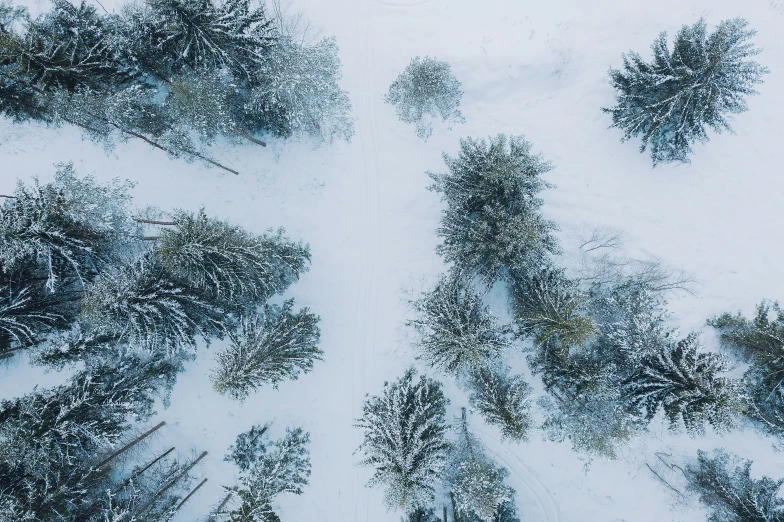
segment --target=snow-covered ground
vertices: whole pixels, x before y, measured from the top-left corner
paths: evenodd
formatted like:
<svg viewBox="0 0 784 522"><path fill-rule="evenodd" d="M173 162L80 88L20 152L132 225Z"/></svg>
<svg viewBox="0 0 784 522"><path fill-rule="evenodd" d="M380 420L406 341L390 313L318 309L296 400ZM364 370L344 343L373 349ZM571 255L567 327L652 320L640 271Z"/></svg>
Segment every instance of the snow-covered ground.
<svg viewBox="0 0 784 522"><path fill-rule="evenodd" d="M363 486L372 472L355 466L360 433L352 427L366 393L375 393L414 360L405 338L406 296L427 287L445 267L434 252L440 203L437 195L427 191L427 170L442 170L441 151L456 152L459 137L521 133L557 167L545 177L558 187L546 192L544 213L567 231L595 224L623 229L629 255L659 257L669 265L695 274L700 282L695 296L671 295L669 305L682 330L704 329L704 319L727 310L751 313L757 300L784 297L783 156L781 119L784 113L784 2L765 0L628 0L468 1L456 0L301 0L297 5L327 35L336 35L344 67L343 85L353 101L357 132L352 142L317 148L291 142L218 149L215 156L242 173L238 176L176 160L140 143L123 144L109 155L70 128L56 130L0 123L0 194L12 189L16 178L51 177L54 162L73 161L78 171L104 179L117 176L138 181L134 194L139 205L196 210L202 203L209 212L259 232L283 225L291 237L311 244L313 267L287 294L320 314L325 361L297 381L262 391L240 405L215 394L207 378L217 346L204 349L177 382L170 407L157 415L168 423L160 435L161 442L210 453L198 472L210 479L176 520L191 520L222 498L221 484L232 484L232 465L221 460L237 434L257 423L273 421L275 430L298 424L311 432L313 474L303 496L280 499L282 520L374 522L397 521L401 514L385 511L380 492ZM750 111L735 118L736 135L724 134L697 148L691 165L663 165L652 171L649 156L637 154L637 143L620 144L620 131L606 129L610 118L599 110L614 101L606 70L620 64L621 53L633 49L645 54L659 31L673 32L703 15L711 27L723 19L742 16L759 32L754 41L764 49L758 60L770 68L760 95L750 99ZM538 433L526 444L504 443L475 416L471 425L510 473L521 518L529 522L676 521L704 520L705 513L695 502L677 502L676 494L657 481L648 466L661 471L656 452L671 454L677 463L696 455L696 450L722 446L756 462L752 473L784 478L784 455L772 451L770 442L749 432L693 439L654 424L650 436L634 442L616 462L595 461L588 467L567 445L542 441ZM467 122L450 130L440 125L425 143L380 99L397 74L418 54L449 61L465 92L461 109ZM0 398L57 382L62 376L44 375L19 360L0 370ZM467 400L452 384L446 385L455 415ZM709 347L714 339L707 330L703 338Z"/></svg>

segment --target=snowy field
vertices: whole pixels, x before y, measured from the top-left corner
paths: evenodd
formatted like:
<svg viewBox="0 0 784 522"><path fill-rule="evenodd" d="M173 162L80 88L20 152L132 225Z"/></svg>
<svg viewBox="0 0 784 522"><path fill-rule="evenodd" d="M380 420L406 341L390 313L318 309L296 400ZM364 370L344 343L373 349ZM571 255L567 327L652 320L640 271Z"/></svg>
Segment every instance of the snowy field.
<svg viewBox="0 0 784 522"><path fill-rule="evenodd" d="M159 443L210 453L197 475L210 480L175 520L192 520L224 496L220 484L232 484L234 467L221 459L238 433L271 420L275 431L299 424L311 433L312 477L302 497L280 497L283 521L372 522L398 521L401 514L384 509L381 490L364 487L372 470L356 467L361 432L353 428L366 393L376 393L414 361L403 322L411 316L406 301L431 285L445 266L434 252L441 202L428 187L426 171L443 172L442 151L455 154L459 137L522 133L556 167L544 177L557 187L545 192L545 216L558 222L565 245L572 230L602 225L623 230L627 254L642 259L655 257L698 278L694 295L674 293L667 300L681 331L703 330L704 345L715 348L716 340L704 320L727 310L751 314L760 299L784 299L783 155L781 118L784 114L784 2L766 0L550 1L376 0L301 0L297 5L325 35L336 35L344 70L343 84L353 102L356 131L353 141L314 148L304 143L272 141L269 147L221 147L218 154L239 176L174 159L141 143L123 144L108 155L71 128L56 130L0 122L0 194L12 190L16 179L51 178L55 162L72 161L78 173L134 179L136 204L207 211L257 232L283 225L291 237L311 244L312 269L286 293L321 316L323 361L298 380L262 390L241 405L214 393L207 377L219 342L203 351L179 378L168 409L159 408L153 423L166 419ZM637 143L620 144L621 131L608 129L610 118L599 110L615 101L606 71L621 64L621 53L634 49L648 57L648 47L661 30L673 34L702 15L711 27L725 18L744 17L758 33L753 41L764 50L757 60L771 69L758 95L749 99L750 110L734 119L735 134L712 135L708 144L696 146L691 164L651 166L649 156L637 153ZM596 459L589 466L567 445L543 441L537 431L526 444L507 443L475 414L471 424L501 465L508 467L521 519L530 522L636 522L705 520L706 512L695 500L682 500L654 477L659 452L682 463L702 450L722 447L754 461L753 475L784 476L784 455L772 451L771 442L749 431L701 438L670 434L662 421L653 423L650 435L633 442L615 462ZM422 142L381 98L397 75L416 56L430 55L449 62L465 93L460 107L467 122L450 130L437 124L428 142ZM29 368L22 357L0 369L0 397L7 398L63 380L63 376ZM449 378L430 373L445 381L452 417L468 402ZM499 292L493 309L503 315L506 307Z"/></svg>

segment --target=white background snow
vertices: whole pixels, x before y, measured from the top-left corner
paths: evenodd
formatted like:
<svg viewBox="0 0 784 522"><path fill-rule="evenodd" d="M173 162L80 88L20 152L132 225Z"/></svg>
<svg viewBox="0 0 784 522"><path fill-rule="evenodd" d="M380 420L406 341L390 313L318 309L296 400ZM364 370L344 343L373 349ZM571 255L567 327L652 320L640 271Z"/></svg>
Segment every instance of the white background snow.
<svg viewBox="0 0 784 522"><path fill-rule="evenodd" d="M558 187L546 192L544 213L562 227L564 238L570 229L601 225L624 230L628 254L642 258L654 256L698 276L697 295L673 294L669 306L683 331L702 330L705 344L716 346L704 319L725 311L752 312L758 300L784 298L783 244L784 138L784 2L765 0L519 0L472 2L461 0L302 0L295 5L328 35L336 35L344 68L343 86L352 98L357 133L351 143L314 148L304 143L274 142L266 149L253 145L217 148L214 155L242 173L238 176L169 158L140 142L121 145L109 155L70 128L56 130L0 122L0 194L12 190L16 179L50 178L58 161L73 161L78 172L106 179L117 176L138 181L134 194L139 205L196 210L202 203L208 212L259 232L283 225L291 237L311 244L312 269L286 293L320 314L325 361L297 381L261 391L241 405L216 395L207 378L217 345L202 350L176 384L170 409L159 408L158 419L167 420L158 442L210 453L198 473L209 481L176 520L196 520L224 496L220 484L232 484L233 468L221 459L237 434L255 424L271 421L277 434L287 425L301 425L311 433L313 474L303 496L280 498L283 521L374 522L399 521L401 514L383 508L381 492L363 487L372 471L355 466L360 433L352 427L366 393L375 393L413 361L403 324L409 313L404 300L430 285L445 267L434 252L441 202L428 190L427 170L442 171L441 151L456 153L459 137L521 133L557 167L545 177ZM622 144L600 108L614 102L606 70L620 65L621 53L633 49L646 56L652 40L664 29L672 36L682 24L693 23L702 15L711 27L723 19L743 16L758 33L754 40L764 50L758 59L772 70L746 112L733 121L737 134L713 135L708 144L696 147L691 165L663 165L652 171L649 156L637 153L637 143ZM704 521L705 513L695 501L683 501L656 480L646 464L661 472L655 452L671 453L676 462L696 456L696 450L722 446L755 462L753 473L784 478L784 455L771 450L771 441L746 432L692 439L654 423L649 436L634 442L615 462L596 460L588 467L567 445L542 441L538 432L525 444L504 443L475 414L470 421L502 465L509 468L521 519L530 522ZM413 128L400 123L381 97L399 72L416 56L430 55L449 62L465 91L461 108L467 122L450 130L438 125L426 143L416 137ZM10 397L63 380L61 375L43 375L20 358L0 370L0 397ZM466 403L465 396L449 383L452 416ZM500 315L504 301L493 303Z"/></svg>

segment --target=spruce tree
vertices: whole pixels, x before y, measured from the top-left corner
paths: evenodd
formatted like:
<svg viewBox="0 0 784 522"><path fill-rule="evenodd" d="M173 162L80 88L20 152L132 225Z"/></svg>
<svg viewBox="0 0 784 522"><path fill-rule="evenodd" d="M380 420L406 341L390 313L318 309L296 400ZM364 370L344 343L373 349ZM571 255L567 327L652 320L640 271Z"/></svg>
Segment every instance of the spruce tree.
<svg viewBox="0 0 784 522"><path fill-rule="evenodd" d="M744 461L722 449L715 451L712 458L704 452L699 452L697 462L687 467L686 474L691 489L700 495L700 499L712 512L708 519L712 522L784 522L784 500L779 497L778 493L784 483L784 479L777 480L766 477L755 479L750 477L751 461Z"/></svg>
<svg viewBox="0 0 784 522"><path fill-rule="evenodd" d="M531 388L521 375L510 376L507 368L496 368L484 366L471 372L469 383L470 389L469 401L471 406L480 412L486 423L499 427L503 436L516 441L527 440L528 434L533 427L533 420L531 412Z"/></svg>
<svg viewBox="0 0 784 522"><path fill-rule="evenodd" d="M180 365L160 356L146 357L127 357L119 363L92 365L74 375L66 384L0 403L0 488L8 498L13 498L19 509L45 520L58 514L86 509L95 499L94 495L108 479L106 468L96 467L102 453L118 444L133 422L142 422L152 415L155 396L167 393L180 369Z"/></svg>
<svg viewBox="0 0 784 522"><path fill-rule="evenodd" d="M672 51L668 46L666 33L661 33L652 45L653 59L649 64L635 51L623 56L623 70L610 69L610 77L616 91L617 105L603 110L612 116L614 126L624 131L624 141L637 136L641 137L641 153L649 146L654 166L659 162L687 161L693 144L708 141L708 127L717 132L730 131L729 117L747 110L746 97L756 93L754 87L760 83L768 69L749 59L760 52L750 41L755 33L743 18L721 21L713 33L708 33L704 18L689 26L683 26L676 35Z"/></svg>
<svg viewBox="0 0 784 522"><path fill-rule="evenodd" d="M401 522L442 522L440 518L436 516L435 510L431 508L418 507L409 511L405 516L401 517Z"/></svg>
<svg viewBox="0 0 784 522"><path fill-rule="evenodd" d="M460 123L465 121L459 110L462 94L460 82L453 76L450 65L446 62L427 56L423 58L415 57L390 86L388 93L384 96L384 101L395 106L398 118L402 122L416 125L417 136L426 141L432 134L432 124L423 120L425 116L435 119L440 118L443 122Z"/></svg>
<svg viewBox="0 0 784 522"><path fill-rule="evenodd" d="M448 474L448 481L456 517L461 520L466 517L476 517L484 522L493 522L501 506L513 500L514 490L504 483L508 473L506 469L497 466L486 454L485 449L481 442L469 432L464 408L463 415L458 428L458 436L453 448Z"/></svg>
<svg viewBox="0 0 784 522"><path fill-rule="evenodd" d="M748 406L747 414L769 433L779 436L784 436L784 382L782 378L784 371L784 313L777 303L770 304L763 302L758 305L756 316L751 320L745 318L741 315L724 314L708 322L720 332L723 344L749 363L749 367L744 376Z"/></svg>
<svg viewBox="0 0 784 522"><path fill-rule="evenodd" d="M444 417L448 401L444 396L439 383L424 376L415 381L415 370L409 369L401 378L392 383L385 382L381 395L367 398L363 406L363 414L355 425L364 431L364 440L359 449L365 454L361 464L376 469L368 485L383 486L385 503L391 508L415 509L429 505L434 498L435 488L447 463L449 446L445 436L447 429Z"/></svg>
<svg viewBox="0 0 784 522"><path fill-rule="evenodd" d="M537 345L554 345L565 351L575 347L579 348L594 337L596 328L592 319L586 315L583 309L586 298L578 289L576 283L567 279L561 270L546 268L530 274L519 273L512 279L511 290L511 305L520 337L532 337Z"/></svg>
<svg viewBox="0 0 784 522"><path fill-rule="evenodd" d="M457 272L453 272L440 278L433 290L426 292L411 305L418 317L407 322L418 334L417 344L420 350L420 357L433 366L456 375L475 369L490 361L497 360L509 345L505 329L499 325L468 278Z"/></svg>
<svg viewBox="0 0 784 522"><path fill-rule="evenodd" d="M507 277L514 271L541 264L547 255L557 250L556 239L551 235L556 225L542 217L539 211L543 203L538 194L549 186L540 176L553 168L539 156L531 154L531 144L518 136L507 137L502 134L488 140L462 139L457 157L443 156L449 172L445 174L428 173L434 182L430 189L440 193L447 206L443 213L438 233L444 242L436 249L445 259L470 276L480 276L488 285L501 278Z"/></svg>
<svg viewBox="0 0 784 522"><path fill-rule="evenodd" d="M273 235L254 235L242 228L224 221L208 217L201 209L197 215L179 210L173 217L174 227L163 227L155 244L155 255L162 267L172 274L184 280L191 286L206 292L215 299L225 303L265 300L275 294L281 293L307 270L310 254L307 245L293 242L284 236L282 229Z"/></svg>
<svg viewBox="0 0 784 522"><path fill-rule="evenodd" d="M279 494L286 493L301 495L310 475L310 459L307 447L310 441L309 435L300 428L286 430L285 438L275 441L269 441L266 437L266 429L255 425L251 430L238 436L236 445L230 448L230 453L224 460L236 463L240 471L239 485L227 488L237 498L239 505L225 511L226 519L232 522L279 522L280 519L274 510L273 501Z"/></svg>
<svg viewBox="0 0 784 522"><path fill-rule="evenodd" d="M318 347L320 334L318 326L319 317L309 312L307 307L293 314L293 300L287 300L282 307L274 305L265 305L262 313L242 318L237 332L229 332L230 347L217 355L218 366L211 376L215 390L236 400L243 401L255 390L267 383L275 387L284 380L296 380L300 372L306 373L312 370L314 360L322 360L323 353Z"/></svg>
<svg viewBox="0 0 784 522"><path fill-rule="evenodd" d="M738 398L738 384L721 375L728 370L727 363L715 354L698 351L699 346L696 334L692 334L654 356L643 360L640 368L625 383L631 407L650 421L659 410L663 410L672 428L677 428L681 420L689 433L703 433L707 424L718 430L725 430L734 425L735 417L741 404Z"/></svg>
<svg viewBox="0 0 784 522"><path fill-rule="evenodd" d="M207 340L223 334L224 327L222 310L203 299L189 287L172 278L151 253L146 253L128 263L106 270L100 279L88 285L81 303L79 321L83 330L124 342L141 349L151 351L162 351L173 354L177 354L193 350L199 337Z"/></svg>

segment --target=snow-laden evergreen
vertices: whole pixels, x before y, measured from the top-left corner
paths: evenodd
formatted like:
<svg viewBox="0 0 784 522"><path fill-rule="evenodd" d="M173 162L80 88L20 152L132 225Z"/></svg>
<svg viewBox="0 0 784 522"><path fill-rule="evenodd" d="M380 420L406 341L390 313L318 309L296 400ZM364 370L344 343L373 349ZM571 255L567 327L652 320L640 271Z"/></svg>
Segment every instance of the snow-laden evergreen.
<svg viewBox="0 0 784 522"><path fill-rule="evenodd" d="M516 441L526 441L529 433L534 427L531 399L532 392L531 388L521 375L510 375L508 368L501 367L483 366L472 371L469 378L469 400L471 407L477 410L488 424L498 426L503 436Z"/></svg>
<svg viewBox="0 0 784 522"><path fill-rule="evenodd" d="M228 222L208 217L203 209L197 214L180 211L173 213L173 227L167 226L161 228L160 235L154 243L155 256L167 271L193 287L204 291L227 307L238 304L262 300L282 291L295 281L306 271L310 256L307 246L290 240L279 230L276 234L256 235Z"/></svg>
<svg viewBox="0 0 784 522"><path fill-rule="evenodd" d="M309 434L300 428L288 429L282 439L271 441L267 438L266 427L254 426L250 430L239 435L235 445L229 448L230 452L224 460L236 463L240 471L240 476L237 485L225 488L233 495L231 501L223 510L214 514L217 520L236 522L280 522L273 503L278 495L285 493L301 495L310 475Z"/></svg>
<svg viewBox="0 0 784 522"><path fill-rule="evenodd" d="M449 63L429 56L422 58L416 56L390 86L384 100L395 107L398 118L402 122L415 125L417 136L426 141L433 134L432 123L426 117L433 119L439 118L451 125L465 121L459 109L461 99L463 94L460 82L453 76Z"/></svg>
<svg viewBox="0 0 784 522"><path fill-rule="evenodd" d="M215 390L243 402L254 390L268 383L275 387L284 380L296 380L301 372L306 373L312 370L314 361L322 359L323 352L318 348L320 333L318 326L319 318L305 307L293 313L294 300L286 300L282 307L275 305L265 305L262 313L241 317L236 332L229 332L229 347L217 355L217 368L213 371L212 379Z"/></svg>
<svg viewBox="0 0 784 522"><path fill-rule="evenodd" d="M424 376L415 379L415 371L410 369L394 383L385 382L381 395L368 397L363 406L363 416L357 420L357 427L364 431L364 440L359 449L365 455L360 464L374 468L374 474L368 485L383 487L385 503L390 508L414 509L428 506L433 500L437 485L447 464L450 446L446 438L445 408L448 403L442 392L440 383Z"/></svg>
<svg viewBox="0 0 784 522"><path fill-rule="evenodd" d="M740 384L723 376L729 368L727 361L717 354L698 351L699 345L697 336L692 334L653 356L642 360L640 368L625 382L631 401L631 406L650 420L662 409L671 426L676 428L682 421L688 432L703 433L708 424L718 431L724 431L736 425L736 417L742 409L742 392Z"/></svg>
<svg viewBox="0 0 784 522"><path fill-rule="evenodd" d="M506 331L492 315L488 307L483 304L481 296L469 279L458 272L454 271L441 277L432 290L424 293L420 298L411 304L416 317L407 322L408 326L412 327L418 335L416 344L420 351L420 357L432 366L455 375L460 375L466 371L472 371L487 363L498 359L510 344Z"/></svg>
<svg viewBox="0 0 784 522"><path fill-rule="evenodd" d="M672 51L668 46L666 33L662 32L652 45L653 59L649 64L636 51L623 56L623 70L611 69L610 76L617 93L617 106L603 110L612 116L614 126L624 131L624 141L640 135L642 141L640 152L649 147L654 166L659 162L688 161L694 143L708 142L708 127L716 132L731 131L730 116L747 110L746 97L756 93L755 86L761 83L767 69L750 58L761 52L749 41L755 34L744 19L736 18L720 22L713 33L708 33L706 20L701 19L692 25L682 27L675 36Z"/></svg>
<svg viewBox="0 0 784 522"><path fill-rule="evenodd" d="M722 449L715 451L712 457L704 452L699 452L697 461L686 468L686 474L690 489L699 495L701 500L712 512L708 518L709 522L779 522L784 520L784 500L778 495L784 479L774 479L764 476L760 479L751 478L751 461L744 461L735 455L728 453Z"/></svg>
<svg viewBox="0 0 784 522"><path fill-rule="evenodd" d="M457 428L457 439L454 444L447 475L451 498L455 512L453 516L458 520L475 517L484 522L493 522L502 505L513 501L515 493L513 489L504 483L509 473L505 468L499 467L487 456L483 445L468 429L466 414L464 408L462 418Z"/></svg>
<svg viewBox="0 0 784 522"><path fill-rule="evenodd" d="M508 137L501 134L488 140L468 138L460 140L460 150L455 158L444 153L443 157L449 172L442 174L428 173L435 183L429 188L441 194L447 206L443 212L438 234L444 242L436 250L447 261L471 276L479 276L488 284L508 275L513 271L540 264L547 255L557 250L557 243L552 234L555 224L543 218L539 210L543 203L538 194L549 186L540 176L553 167L540 156L531 153L531 144L519 136Z"/></svg>
<svg viewBox="0 0 784 522"><path fill-rule="evenodd" d="M732 315L726 313L709 321L720 332L722 341L725 347L731 350L749 365L744 375L748 407L746 413L764 430L781 438L784 434L784 314L777 303L762 302L758 305L756 315L751 321L740 314Z"/></svg>

